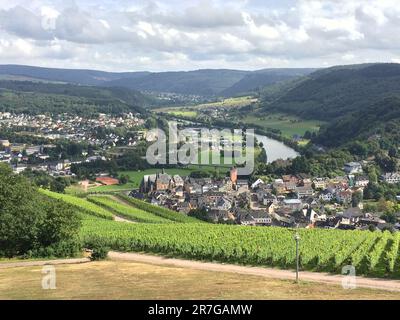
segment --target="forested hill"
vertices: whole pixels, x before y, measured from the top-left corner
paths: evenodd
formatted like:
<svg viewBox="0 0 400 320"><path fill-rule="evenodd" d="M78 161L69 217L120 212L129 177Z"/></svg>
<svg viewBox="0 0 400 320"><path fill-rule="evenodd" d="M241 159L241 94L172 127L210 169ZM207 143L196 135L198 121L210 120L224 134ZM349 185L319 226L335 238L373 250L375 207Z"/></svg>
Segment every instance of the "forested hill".
<svg viewBox="0 0 400 320"><path fill-rule="evenodd" d="M400 64L365 64L363 65L341 66L317 71L299 80L288 82L284 85L275 86L273 91L270 87L264 90L261 105L261 113L276 112L281 112L299 116L305 119L316 119L328 122L313 141L326 146L337 147L355 140L367 140L374 136L379 136L382 143L399 144L393 140L400 141Z"/></svg>
<svg viewBox="0 0 400 320"><path fill-rule="evenodd" d="M140 78L126 78L108 82L103 85L110 86L123 86L138 90L154 91L159 92L173 92L183 94L192 94L206 96L211 96L218 95L225 89L230 87L240 80L250 72L246 71L217 69L215 70L200 70L184 72L170 72L152 73Z"/></svg>
<svg viewBox="0 0 400 320"><path fill-rule="evenodd" d="M266 87L267 87L286 81L299 78L309 74L317 70L316 69L302 68L290 68L286 69L266 69L252 72L246 75L246 76L236 83L222 92L222 95L227 96L233 96L241 94L251 93L255 91L259 91Z"/></svg>
<svg viewBox="0 0 400 320"><path fill-rule="evenodd" d="M320 130L319 135L315 138L315 142L331 147L336 147L355 140L364 141L371 140L376 140L380 142L381 147L395 145L400 146L400 96L385 98L353 113L347 115L334 120Z"/></svg>
<svg viewBox="0 0 400 320"><path fill-rule="evenodd" d="M10 79L17 79L34 80L51 81L71 83L86 85L100 85L105 82L129 77L131 78L140 77L149 73L147 72L126 72L122 73L114 72L107 72L94 70L76 69L46 68L20 65L0 65L0 75L6 76L10 76Z"/></svg>
<svg viewBox="0 0 400 320"><path fill-rule="evenodd" d="M164 92L168 92L191 95L212 96L233 96L244 94L257 92L259 88L271 85L275 83L305 75L311 73L315 69L267 69L256 71L252 71L221 69L206 69L190 71L162 72L109 72L90 70L58 69L36 67L17 65L0 65L0 79L45 82L59 82L86 85L90 85L110 87L123 87L141 91Z"/></svg>
<svg viewBox="0 0 400 320"><path fill-rule="evenodd" d="M48 112L57 114L58 113L91 114L89 113L113 113L132 112L145 113L144 107L151 103L151 99L138 92L124 88L108 88L89 86L84 86L69 84L36 82L28 81L8 81L2 80L0 83L0 111L5 112L21 112L31 114L35 114Z"/></svg>
<svg viewBox="0 0 400 320"><path fill-rule="evenodd" d="M379 108L379 102L382 102L384 98L395 96L400 96L400 64L368 64L366 65L361 65L341 67L336 67L315 72L309 75L304 81L300 81L296 86L290 88L282 95L277 99L272 102L268 102L269 98L268 94L264 97L264 101L263 107L265 111L275 111L284 112L297 115L306 118L330 121L346 116L354 112L365 110L370 106L374 105Z"/></svg>

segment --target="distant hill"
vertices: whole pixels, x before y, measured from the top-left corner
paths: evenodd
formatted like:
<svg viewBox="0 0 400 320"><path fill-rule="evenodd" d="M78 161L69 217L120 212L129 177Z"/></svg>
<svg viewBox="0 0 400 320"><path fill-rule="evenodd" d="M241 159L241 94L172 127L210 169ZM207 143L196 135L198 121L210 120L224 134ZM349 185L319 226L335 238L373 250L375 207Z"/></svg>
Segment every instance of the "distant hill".
<svg viewBox="0 0 400 320"><path fill-rule="evenodd" d="M268 69L256 71L229 70L227 69L207 69L191 71L165 72L151 73L153 72L109 72L90 70L46 68L16 65L0 65L0 79L13 80L47 82L59 82L86 85L113 87L123 87L140 91L169 92L189 95L212 96L223 96L227 97L256 92L260 88L286 80L291 79L308 74L315 69Z"/></svg>
<svg viewBox="0 0 400 320"><path fill-rule="evenodd" d="M113 113L132 112L146 114L145 108L152 100L139 92L123 88L107 88L91 86L86 86L70 84L49 83L26 81L12 81L0 80L0 111L5 112L21 112L31 114L36 114L48 112L53 113L72 113L76 114L105 113Z"/></svg>
<svg viewBox="0 0 400 320"><path fill-rule="evenodd" d="M378 102L387 97L396 96L400 96L400 64L368 64L362 65L336 67L317 71L307 76L303 81L299 81L294 87L288 87L286 92L280 94L277 99L270 101L268 94L264 95L262 106L265 111L275 111L288 113L297 115L304 118L331 121L346 115L350 113L362 110Z"/></svg>
<svg viewBox="0 0 400 320"><path fill-rule="evenodd" d="M217 70L206 69L205 70L201 70L182 72L171 72L151 73L143 77L132 79L134 78L128 78L111 81L103 84L109 86L123 86L138 90L154 91L161 92L173 92L183 94L189 94L209 96L219 95L222 91L239 81L250 72L246 71L230 70L219 69Z"/></svg>
<svg viewBox="0 0 400 320"><path fill-rule="evenodd" d="M293 69L280 69L266 69L252 72L246 75L239 81L230 87L224 90L221 94L225 96L233 96L241 94L252 93L258 91L275 84L294 79L307 75L317 70L318 69L299 69L301 68Z"/></svg>
<svg viewBox="0 0 400 320"><path fill-rule="evenodd" d="M131 78L140 77L148 74L148 72L136 72L116 73L91 70L77 69L70 69L48 68L19 65L0 65L0 75L8 75L26 77L33 79L63 82L87 85L100 85L105 82L119 79L129 77Z"/></svg>
<svg viewBox="0 0 400 320"><path fill-rule="evenodd" d="M400 132L400 64L361 64L363 65L340 66L316 71L302 78L287 82L264 89L258 112L264 113L273 112L280 112L298 116L307 119L316 119L326 121L327 125L321 128L320 132L314 140L318 143L333 147L339 146L357 139L365 140L376 134L390 140L394 137L400 138L400 134L394 134L395 131Z"/></svg>

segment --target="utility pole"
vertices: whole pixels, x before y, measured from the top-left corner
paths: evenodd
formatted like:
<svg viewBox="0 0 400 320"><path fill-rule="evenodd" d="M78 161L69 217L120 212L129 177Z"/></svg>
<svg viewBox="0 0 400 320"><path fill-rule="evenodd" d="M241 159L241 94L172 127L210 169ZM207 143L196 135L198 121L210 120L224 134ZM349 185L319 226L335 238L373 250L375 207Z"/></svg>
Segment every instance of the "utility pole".
<svg viewBox="0 0 400 320"><path fill-rule="evenodd" d="M297 231L294 237L294 238L296 242L296 283L300 282L299 281L299 246L300 236Z"/></svg>

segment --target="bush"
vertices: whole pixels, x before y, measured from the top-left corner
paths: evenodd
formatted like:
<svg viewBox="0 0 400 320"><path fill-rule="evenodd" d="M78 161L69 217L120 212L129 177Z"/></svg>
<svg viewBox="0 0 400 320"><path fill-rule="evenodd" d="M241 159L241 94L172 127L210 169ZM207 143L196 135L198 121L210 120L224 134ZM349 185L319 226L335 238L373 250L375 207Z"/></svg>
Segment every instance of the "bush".
<svg viewBox="0 0 400 320"><path fill-rule="evenodd" d="M107 258L109 250L111 249L109 247L103 240L99 239L94 239L89 243L85 245L92 250L92 253L90 259L93 261L103 260Z"/></svg>
<svg viewBox="0 0 400 320"><path fill-rule="evenodd" d="M0 164L0 254L7 257L24 256L37 256L44 257L53 256L58 257L73 256L78 252L80 247L77 238L81 223L79 214L70 206L60 201L52 200L38 192L24 176L20 175L14 175L10 169L6 166Z"/></svg>

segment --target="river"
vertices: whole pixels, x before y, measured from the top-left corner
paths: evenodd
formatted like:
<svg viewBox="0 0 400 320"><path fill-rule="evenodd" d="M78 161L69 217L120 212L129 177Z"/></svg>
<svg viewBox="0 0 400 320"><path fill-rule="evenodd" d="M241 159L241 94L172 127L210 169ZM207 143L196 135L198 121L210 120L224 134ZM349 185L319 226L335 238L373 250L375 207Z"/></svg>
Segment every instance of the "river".
<svg viewBox="0 0 400 320"><path fill-rule="evenodd" d="M267 155L267 163L270 163L276 160L281 159L285 160L287 159L291 159L296 157L300 154L293 149L281 142L267 137L263 135L261 135L255 134L255 136L258 141L258 142L262 142Z"/></svg>

